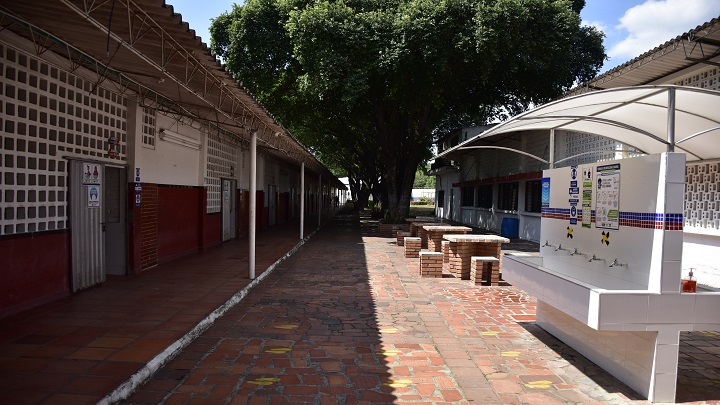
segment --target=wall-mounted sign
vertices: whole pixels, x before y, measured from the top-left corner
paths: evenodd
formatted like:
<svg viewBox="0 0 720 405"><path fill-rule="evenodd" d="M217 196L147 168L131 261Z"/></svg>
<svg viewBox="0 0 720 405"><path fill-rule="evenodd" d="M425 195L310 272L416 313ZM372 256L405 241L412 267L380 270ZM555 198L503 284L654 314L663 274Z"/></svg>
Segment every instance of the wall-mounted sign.
<svg viewBox="0 0 720 405"><path fill-rule="evenodd" d="M99 208L100 204L101 186L99 185L90 185L86 186L87 194L87 206L90 208Z"/></svg>
<svg viewBox="0 0 720 405"><path fill-rule="evenodd" d="M544 177L546 178L542 178L541 185L541 207L546 208L550 206L550 177Z"/></svg>
<svg viewBox="0 0 720 405"><path fill-rule="evenodd" d="M102 178L102 166L98 164L85 162L83 164L82 185L100 185Z"/></svg>
<svg viewBox="0 0 720 405"><path fill-rule="evenodd" d="M577 170L577 166L571 166L570 177L570 186L568 189L569 194L570 212L570 217L569 222L572 226L577 224L577 216L578 212L577 207L579 200L580 189L579 189L577 180L578 176Z"/></svg>
<svg viewBox="0 0 720 405"><path fill-rule="evenodd" d="M591 228L592 218L592 194L593 190L592 173L592 167L584 167L582 170L582 225L583 228Z"/></svg>
<svg viewBox="0 0 720 405"><path fill-rule="evenodd" d="M620 179L620 164L611 164L613 165L598 166L596 170L596 228L619 230L619 201Z"/></svg>

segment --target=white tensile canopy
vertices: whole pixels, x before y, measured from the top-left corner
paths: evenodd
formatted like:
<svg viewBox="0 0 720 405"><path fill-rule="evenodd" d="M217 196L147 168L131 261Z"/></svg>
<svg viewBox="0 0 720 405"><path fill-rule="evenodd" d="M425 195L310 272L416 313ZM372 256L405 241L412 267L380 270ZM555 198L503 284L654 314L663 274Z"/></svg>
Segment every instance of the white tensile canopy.
<svg viewBox="0 0 720 405"><path fill-rule="evenodd" d="M551 102L518 115L467 141L443 153L439 157L459 150L475 148L474 144L486 138L517 131L560 130L602 135L637 149L646 154L652 154L670 151L687 153L688 161L720 158L720 92L698 88L664 85L653 85L618 88L591 92Z"/></svg>

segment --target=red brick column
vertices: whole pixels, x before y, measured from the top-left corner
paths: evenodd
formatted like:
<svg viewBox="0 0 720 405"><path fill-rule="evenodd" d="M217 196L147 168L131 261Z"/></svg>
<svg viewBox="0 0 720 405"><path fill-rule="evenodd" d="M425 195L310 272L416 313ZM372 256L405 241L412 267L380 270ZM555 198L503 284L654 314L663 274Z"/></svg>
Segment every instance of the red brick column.
<svg viewBox="0 0 720 405"><path fill-rule="evenodd" d="M140 213L140 269L143 270L157 265L158 261L157 257L158 249L158 245L157 241L158 235L158 188L156 184L152 184L142 183L142 189L141 200L139 209Z"/></svg>
<svg viewBox="0 0 720 405"><path fill-rule="evenodd" d="M466 280L470 279L470 271L471 269L470 260L473 255L477 255L475 245L477 244L462 242L451 242L449 245L450 254L449 261L449 267L452 274L461 279Z"/></svg>

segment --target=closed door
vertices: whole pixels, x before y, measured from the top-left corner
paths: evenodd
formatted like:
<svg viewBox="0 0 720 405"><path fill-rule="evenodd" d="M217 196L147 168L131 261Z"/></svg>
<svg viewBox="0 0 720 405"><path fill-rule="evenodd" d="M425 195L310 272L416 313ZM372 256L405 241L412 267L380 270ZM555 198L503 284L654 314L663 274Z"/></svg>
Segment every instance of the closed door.
<svg viewBox="0 0 720 405"><path fill-rule="evenodd" d="M102 209L104 213L105 252L106 270L106 274L117 275L127 275L127 229L126 225L127 201L127 192L126 169L122 168L105 166L104 197L104 203Z"/></svg>
<svg viewBox="0 0 720 405"><path fill-rule="evenodd" d="M73 292L101 283L105 281L105 232L103 232L103 214L104 196L102 190L104 185L103 181L104 165L97 163L78 161L72 161L70 165L70 199L71 253L72 267L71 288Z"/></svg>
<svg viewBox="0 0 720 405"><path fill-rule="evenodd" d="M235 200L235 180L223 179L222 182L222 207L223 233L222 240L225 241L235 238L236 232L236 225L237 221L236 217Z"/></svg>

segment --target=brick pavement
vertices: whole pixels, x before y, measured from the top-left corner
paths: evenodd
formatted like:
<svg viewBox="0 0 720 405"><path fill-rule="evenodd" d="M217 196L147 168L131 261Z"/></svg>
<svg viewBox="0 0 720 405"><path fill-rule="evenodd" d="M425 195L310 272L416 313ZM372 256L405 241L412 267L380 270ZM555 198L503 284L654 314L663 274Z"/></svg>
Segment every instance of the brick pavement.
<svg viewBox="0 0 720 405"><path fill-rule="evenodd" d="M162 370L150 382L128 399L127 403L206 404L275 404L298 403L331 404L377 403L436 404L577 404L604 404L647 403L637 394L534 324L535 300L513 286L479 287L446 274L444 278L420 278L418 258L404 258L404 250L393 240L344 220L322 230L292 258L282 264L268 279Z"/></svg>

